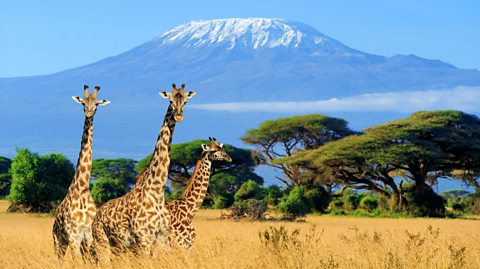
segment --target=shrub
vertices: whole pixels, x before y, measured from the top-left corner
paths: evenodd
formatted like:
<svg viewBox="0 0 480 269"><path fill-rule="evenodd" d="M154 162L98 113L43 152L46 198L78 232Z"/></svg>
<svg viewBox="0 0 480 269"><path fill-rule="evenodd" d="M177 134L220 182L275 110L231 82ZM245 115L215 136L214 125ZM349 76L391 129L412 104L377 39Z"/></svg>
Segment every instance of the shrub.
<svg viewBox="0 0 480 269"><path fill-rule="evenodd" d="M236 201L231 208L231 212L230 217L238 218L247 217L257 220L264 219L264 212L266 211L267 207L266 202L260 200L250 199L246 199L248 200L244 200Z"/></svg>
<svg viewBox="0 0 480 269"><path fill-rule="evenodd" d="M305 195L306 199L310 201L312 206L315 211L319 212L323 212L326 210L328 206L330 201L330 197L327 191L322 187L317 187L319 188L309 189L305 191Z"/></svg>
<svg viewBox="0 0 480 269"><path fill-rule="evenodd" d="M227 197L221 196L217 196L219 197L215 197L214 202L212 207L215 209L222 209L227 208L230 203L229 199Z"/></svg>
<svg viewBox="0 0 480 269"><path fill-rule="evenodd" d="M243 183L237 191L234 196L235 201L245 200L250 199L257 199L261 198L262 194L262 187L258 185L255 181L251 180L247 180L247 181Z"/></svg>
<svg viewBox="0 0 480 269"><path fill-rule="evenodd" d="M282 197L283 193L281 189L277 186L276 185L272 185L264 189L264 201L266 201L268 205L273 206L277 206L281 197Z"/></svg>
<svg viewBox="0 0 480 269"><path fill-rule="evenodd" d="M128 192L128 190L123 183L123 182L117 179L107 178L99 178L93 183L91 193L93 199L96 204L102 204L109 200L119 197L123 195Z"/></svg>
<svg viewBox="0 0 480 269"><path fill-rule="evenodd" d="M301 217L305 216L310 211L313 206L311 201L305 196L306 188L303 186L297 186L299 185L293 187L291 191L285 196L281 198L280 202L277 207L280 211L284 213L287 218L295 219Z"/></svg>
<svg viewBox="0 0 480 269"><path fill-rule="evenodd" d="M379 204L379 197L374 195L368 194L361 199L359 204L360 208L369 211L367 212L372 212L378 208Z"/></svg>

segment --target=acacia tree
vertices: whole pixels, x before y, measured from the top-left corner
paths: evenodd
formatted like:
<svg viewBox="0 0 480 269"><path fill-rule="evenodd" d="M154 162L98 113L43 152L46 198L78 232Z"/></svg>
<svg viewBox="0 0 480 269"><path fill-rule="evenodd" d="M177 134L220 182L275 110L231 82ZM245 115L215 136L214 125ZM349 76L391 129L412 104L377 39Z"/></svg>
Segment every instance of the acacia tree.
<svg viewBox="0 0 480 269"><path fill-rule="evenodd" d="M281 181L288 186L300 184L311 177L295 163L275 162L276 159L287 156L292 156L296 151L314 149L330 141L337 140L356 133L347 126L348 124L345 120L317 114L297 116L266 121L256 128L248 130L246 135L242 139L245 143L257 146L256 156L260 162L281 170L286 178L276 177Z"/></svg>
<svg viewBox="0 0 480 269"><path fill-rule="evenodd" d="M247 149L238 148L224 143L223 150L232 158L232 162L213 162L211 177L208 194L214 197L206 197L211 199L215 199L219 197L226 198L226 205L231 204L235 192L240 186L244 182L250 179L255 181L260 184L263 184L263 178L254 173L254 169L255 163L252 157L252 152ZM172 193L179 192L186 184L190 178L194 168L201 155L202 151L201 144L208 144L209 140L195 140L186 143L174 144L171 146L169 174L170 185ZM145 158L139 161L134 169L139 173L147 166L151 158L151 154Z"/></svg>
<svg viewBox="0 0 480 269"><path fill-rule="evenodd" d="M371 190L387 198L393 197L396 205L400 207L408 205L406 197L415 203L426 193L433 194L431 187L438 177L453 175L453 171L468 170L478 165L480 158L480 120L475 116L456 111L436 111L434 112L418 112L406 119L394 121L365 129L366 134L351 136L325 145L317 149L302 151L292 157L283 158L277 161L288 164L305 166L317 171L318 174L333 176L340 179L342 183L351 188ZM401 182L397 183L394 176L401 176L412 184L409 188L407 196Z"/></svg>

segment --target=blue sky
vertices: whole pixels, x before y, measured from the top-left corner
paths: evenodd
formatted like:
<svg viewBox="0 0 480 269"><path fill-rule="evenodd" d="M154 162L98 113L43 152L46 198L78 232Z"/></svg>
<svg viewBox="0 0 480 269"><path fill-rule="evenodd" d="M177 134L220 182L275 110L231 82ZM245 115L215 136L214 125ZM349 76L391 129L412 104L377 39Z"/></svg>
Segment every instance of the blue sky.
<svg viewBox="0 0 480 269"><path fill-rule="evenodd" d="M458 67L480 69L480 1L414 1L410 0L398 1L311 1L299 0L291 1L273 0L251 1L133 1L115 0L91 1L87 0L63 1L56 0L46 1L23 1L2 1L0 9L0 77L26 76L51 73L91 63L106 57L121 53L145 42L180 24L193 20L233 17L268 17L285 18L304 22L349 46L366 52L388 56L399 54L412 54L431 59L440 59Z"/></svg>

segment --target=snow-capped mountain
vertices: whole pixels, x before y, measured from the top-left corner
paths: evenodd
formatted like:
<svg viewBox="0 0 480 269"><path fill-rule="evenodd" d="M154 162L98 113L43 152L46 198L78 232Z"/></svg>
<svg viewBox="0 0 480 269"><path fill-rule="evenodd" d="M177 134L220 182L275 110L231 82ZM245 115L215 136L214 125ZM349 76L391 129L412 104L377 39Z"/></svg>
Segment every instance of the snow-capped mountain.
<svg viewBox="0 0 480 269"><path fill-rule="evenodd" d="M303 49L306 49L313 53L325 52L343 54L353 53L354 51L335 40L324 35L310 26L297 22L293 22L283 19L270 19L266 18L252 19L240 19L221 19L206 21L193 21L183 25L176 27L152 41L163 46L167 46L173 44L179 44L185 47L197 47L220 46L229 49L239 48L268 49L279 47Z"/></svg>
<svg viewBox="0 0 480 269"><path fill-rule="evenodd" d="M476 70L464 70L438 60L425 59L412 55L381 56L355 50L303 23L280 19L251 18L247 19L234 18L190 22L174 28L148 42L119 55L107 58L92 64L44 76L0 79L0 116L4 126L9 126L8 131L2 127L0 134L0 157L5 151L11 155L16 147L26 146L42 151L57 150L75 156L82 119L81 109L70 100L70 96L82 94L82 86L86 84L102 86L101 98L110 99L112 104L98 111L94 146L103 149L96 151L96 157L138 157L150 151L167 105L157 94L160 89L168 90L172 82L179 84L186 83L188 89L195 89L198 93L188 104L232 102L287 101L304 101L347 97L368 93L397 92L403 91L452 88L459 85L470 86L480 86L480 72ZM177 142L217 135L223 141L239 144L238 139L249 128L254 127L263 120L278 117L281 113L232 114L194 110L186 107L185 122L179 123L173 142ZM355 127L362 126L394 117L375 113L375 120L366 116L356 117ZM348 120L354 119L346 114Z"/></svg>

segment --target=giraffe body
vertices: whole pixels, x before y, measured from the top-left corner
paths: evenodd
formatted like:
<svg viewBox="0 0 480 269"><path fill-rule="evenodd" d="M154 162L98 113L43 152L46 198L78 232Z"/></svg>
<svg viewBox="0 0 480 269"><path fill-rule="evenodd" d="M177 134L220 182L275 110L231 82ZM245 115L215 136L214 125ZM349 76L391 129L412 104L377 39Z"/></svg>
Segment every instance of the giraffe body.
<svg viewBox="0 0 480 269"><path fill-rule="evenodd" d="M136 254L151 254L153 244L158 240L165 240L169 234L170 224L169 215L165 205L164 195L170 162L169 151L176 122L183 120L183 108L187 98L194 96L194 92L184 93L184 87L177 89L174 84L172 93L161 92L162 97L170 99L170 104L163 122L151 160L148 166L137 178L137 182L131 191L121 197L109 201L99 208L93 223L94 248L97 256L102 262L109 262L109 257L112 252L131 250Z"/></svg>
<svg viewBox="0 0 480 269"><path fill-rule="evenodd" d="M88 94L88 86L84 86L84 99L77 97L73 97L73 99L84 106L85 118L84 127L81 144L81 148L73 180L69 188L66 196L57 209L53 226L54 249L58 259L62 259L68 247L70 247L74 257L80 255L84 258L91 247L93 239L91 227L96 212L96 208L93 200L90 194L89 184L92 158L93 117L96 111L97 105L106 105L111 102L104 100L100 101L96 99L97 93L100 88L97 86L92 94Z"/></svg>
<svg viewBox="0 0 480 269"><path fill-rule="evenodd" d="M188 250L192 249L196 235L195 229L192 223L193 218L200 207L205 197L208 187L211 170L212 161L232 161L230 157L222 148L223 145L218 143L215 139L210 139L211 141L210 145L202 145L203 151L200 160L198 160L188 184L183 191L181 199L175 199L167 203L167 207L170 215L171 223L171 240L175 241L173 243Z"/></svg>

